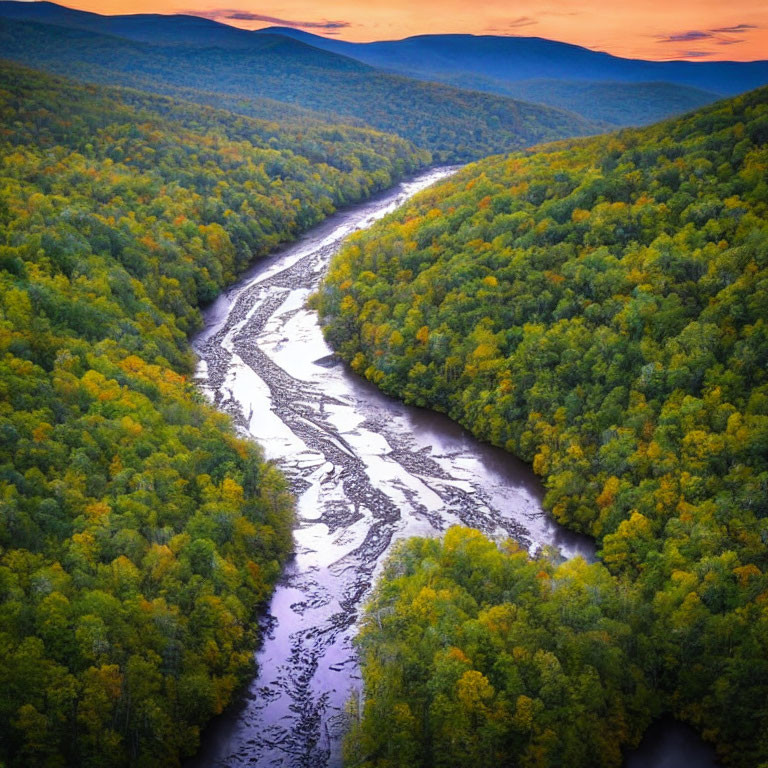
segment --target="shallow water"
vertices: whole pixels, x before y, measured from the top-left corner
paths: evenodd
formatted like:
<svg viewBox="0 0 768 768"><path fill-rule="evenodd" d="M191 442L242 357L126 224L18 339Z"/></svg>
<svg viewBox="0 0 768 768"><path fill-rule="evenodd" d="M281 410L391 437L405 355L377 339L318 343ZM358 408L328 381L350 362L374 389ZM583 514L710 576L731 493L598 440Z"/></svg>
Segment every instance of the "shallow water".
<svg viewBox="0 0 768 768"><path fill-rule="evenodd" d="M208 309L205 329L193 343L200 358L198 381L219 408L231 414L243 432L254 437L291 480L299 503L294 553L271 601L263 647L257 654L258 673L241 702L215 721L203 734L201 751L188 766L279 766L283 768L334 768L339 765L344 703L360 683L352 642L360 612L386 555L396 540L415 535L436 535L459 522L499 538L513 536L533 551L543 546L557 546L565 557L595 555L592 541L556 525L541 509L542 488L529 467L505 452L479 442L446 417L391 400L338 362L323 339L316 313L305 308L306 298L315 290L340 242L351 232L369 226L422 189L451 173L453 169L432 169L375 200L337 214L256 268Z"/></svg>
<svg viewBox="0 0 768 768"><path fill-rule="evenodd" d="M713 748L704 743L694 729L683 723L665 717L649 728L637 750L627 756L624 768L717 768L721 765L716 761Z"/></svg>

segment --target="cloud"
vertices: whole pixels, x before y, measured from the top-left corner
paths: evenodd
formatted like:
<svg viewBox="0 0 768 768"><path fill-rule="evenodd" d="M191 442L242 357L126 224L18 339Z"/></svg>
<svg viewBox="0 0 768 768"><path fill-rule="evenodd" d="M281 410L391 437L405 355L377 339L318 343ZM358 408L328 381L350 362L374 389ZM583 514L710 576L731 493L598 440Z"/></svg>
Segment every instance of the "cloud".
<svg viewBox="0 0 768 768"><path fill-rule="evenodd" d="M712 38L714 36L711 32L707 32L695 30L658 37L659 42L666 43L688 42Z"/></svg>
<svg viewBox="0 0 768 768"><path fill-rule="evenodd" d="M669 61L677 61L687 59L707 58L714 55L715 52L698 50L679 50L674 53L663 57L662 60Z"/></svg>
<svg viewBox="0 0 768 768"><path fill-rule="evenodd" d="M728 27L716 28L709 31L716 33L735 33L744 32L750 30L757 29L758 27L752 24L739 24L734 26Z"/></svg>
<svg viewBox="0 0 768 768"><path fill-rule="evenodd" d="M526 16L522 16L509 22L507 26L511 28L528 26L540 23L535 19Z"/></svg>
<svg viewBox="0 0 768 768"><path fill-rule="evenodd" d="M743 38L726 37L730 34L745 34L759 27L752 24L741 23L735 25L705 30L695 30L663 35L656 35L657 42L665 44L672 43L710 41L717 45L735 45L747 41ZM712 54L702 51L690 51L688 52L680 52L678 56L695 57L704 57Z"/></svg>
<svg viewBox="0 0 768 768"><path fill-rule="evenodd" d="M527 16L522 16L507 22L506 21L489 26L484 29L485 32L489 32L506 33L513 29L525 27L538 24L538 20Z"/></svg>
<svg viewBox="0 0 768 768"><path fill-rule="evenodd" d="M189 11L196 15L215 20L248 21L261 22L292 27L309 29L336 30L352 26L350 22L334 20L312 21L304 21L292 20L235 9L214 9L206 11Z"/></svg>

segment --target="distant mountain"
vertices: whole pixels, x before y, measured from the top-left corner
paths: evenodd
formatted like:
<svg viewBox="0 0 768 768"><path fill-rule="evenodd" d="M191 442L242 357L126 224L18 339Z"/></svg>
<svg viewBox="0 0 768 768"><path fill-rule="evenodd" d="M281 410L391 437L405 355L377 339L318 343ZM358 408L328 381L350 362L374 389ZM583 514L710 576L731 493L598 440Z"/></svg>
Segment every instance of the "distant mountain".
<svg viewBox="0 0 768 768"><path fill-rule="evenodd" d="M254 33L197 16L189 15L138 14L132 15L104 15L72 9L50 2L24 2L8 0L0 0L0 17L65 26L122 37L140 42L163 44L193 44L237 49L251 47L254 43Z"/></svg>
<svg viewBox="0 0 768 768"><path fill-rule="evenodd" d="M511 98L468 91L385 73L355 60L309 46L295 39L278 35L253 35L250 46L240 49L182 44L164 45L144 43L72 27L0 19L0 49L5 58L91 82L126 85L217 105L215 94L221 94L222 106L251 115L251 101L267 98L308 109L333 113L406 138L431 152L437 161L459 161L520 148L551 139L598 132L604 126L562 110L516 101Z"/></svg>
<svg viewBox="0 0 768 768"><path fill-rule="evenodd" d="M288 38L320 50L413 78L540 103L567 110L608 125L644 124L703 106L726 94L733 94L768 82L768 62L653 62L624 59L573 45L537 38L460 35L425 35L394 41L355 43L332 39L286 27L273 27L252 32L196 16L148 14L108 16L74 10L49 2L20 2L0 0L0 17L58 25L163 46L213 47L233 51L262 50L264 36Z"/></svg>
<svg viewBox="0 0 768 768"><path fill-rule="evenodd" d="M0 19L29 20L79 30L100 32L111 37L89 38L96 51L105 53L113 47L112 35L140 42L192 45L196 44L233 49L275 50L275 40L254 37L253 33L195 16L148 14L109 16L75 10L49 2L19 2L0 0ZM364 121L352 116L343 117L327 111L317 111L263 97L237 98L222 94L160 84L155 90L187 100L244 113L255 118L305 124L341 122L347 125L362 125ZM289 55L307 52L307 45L283 39L282 54ZM99 77L95 70L92 77L82 79L109 84L116 81L107 76ZM131 84L151 91L151 83L145 82L138 73ZM32 62L36 57L30 53L27 57L18 56L16 60ZM12 58L13 48L0 52L0 57ZM46 69L67 74L66 68L50 66ZM121 52L130 51L125 42L120 42ZM338 56L327 60L338 63ZM77 38L81 45L86 38Z"/></svg>
<svg viewBox="0 0 768 768"><path fill-rule="evenodd" d="M681 84L725 94L739 93L768 83L768 61L744 62L704 62L670 61L663 62L621 58L575 45L534 37L479 36L469 35L421 35L400 40L365 43L353 43L332 39L286 27L269 27L259 33L289 36L316 47L354 58L377 67L415 74L473 74L509 82L542 78L562 80L637 82L664 82Z"/></svg>
<svg viewBox="0 0 768 768"><path fill-rule="evenodd" d="M644 125L697 109L722 98L720 94L688 86L665 82L631 83L611 81L588 81L539 79L510 82L472 75L440 76L441 81L460 87L501 94L528 101L550 105L579 113L588 118L617 126Z"/></svg>
<svg viewBox="0 0 768 768"><path fill-rule="evenodd" d="M651 83L665 82L685 85L725 95L739 93L768 83L768 61L747 62L653 61L623 58L571 44L541 38L459 34L415 36L400 40L357 43L329 38L288 27L271 27L253 32L196 16L147 14L109 16L75 10L50 2L27 2L0 0L0 17L66 26L162 45L176 44L209 46L231 49L249 49L259 36L266 34L292 38L315 48L349 57L376 67L424 77L474 75L506 82L540 79Z"/></svg>

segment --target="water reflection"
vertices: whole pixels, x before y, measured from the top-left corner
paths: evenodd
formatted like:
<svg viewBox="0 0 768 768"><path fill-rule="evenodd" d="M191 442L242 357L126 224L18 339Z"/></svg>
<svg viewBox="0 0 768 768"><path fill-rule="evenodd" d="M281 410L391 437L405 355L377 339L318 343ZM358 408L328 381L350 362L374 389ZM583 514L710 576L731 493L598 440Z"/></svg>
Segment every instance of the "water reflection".
<svg viewBox="0 0 768 768"><path fill-rule="evenodd" d="M663 718L649 728L637 750L627 755L624 768L721 768L721 764L716 759L714 749L703 741L696 731L686 724L670 718Z"/></svg>
<svg viewBox="0 0 768 768"><path fill-rule="evenodd" d="M390 399L335 360L323 337L315 314L304 307L307 297L317 286L340 242L351 232L367 226L451 170L435 169L376 200L340 213L260 265L206 311L206 328L195 341L201 385L220 409L231 414L242 431L255 438L291 479L298 501L295 553L273 595L263 647L257 653L258 672L239 703L215 721L204 733L200 752L188 767L241 766L296 768L335 768L339 766L344 704L360 680L352 641L360 611L393 543L410 535L435 536L456 523L473 526L498 539L512 535L534 551L543 546L558 546L564 556L594 557L594 542L555 524L542 510L543 489L529 466L501 450L480 442L447 417ZM647 761L646 768L663 768Z"/></svg>

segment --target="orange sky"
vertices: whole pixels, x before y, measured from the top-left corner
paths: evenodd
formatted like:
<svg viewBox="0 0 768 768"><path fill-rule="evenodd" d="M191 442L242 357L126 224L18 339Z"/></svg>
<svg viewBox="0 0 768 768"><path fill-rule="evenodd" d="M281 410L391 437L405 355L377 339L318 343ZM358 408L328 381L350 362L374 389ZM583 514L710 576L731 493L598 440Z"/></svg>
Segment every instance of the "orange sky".
<svg viewBox="0 0 768 768"><path fill-rule="evenodd" d="M401 38L413 34L459 32L537 36L574 43L622 56L652 59L749 60L768 58L768 0L555 0L477 0L228 0L110 0L63 0L66 5L100 13L187 12L211 17L223 22L253 29L280 23L339 38L360 41Z"/></svg>

